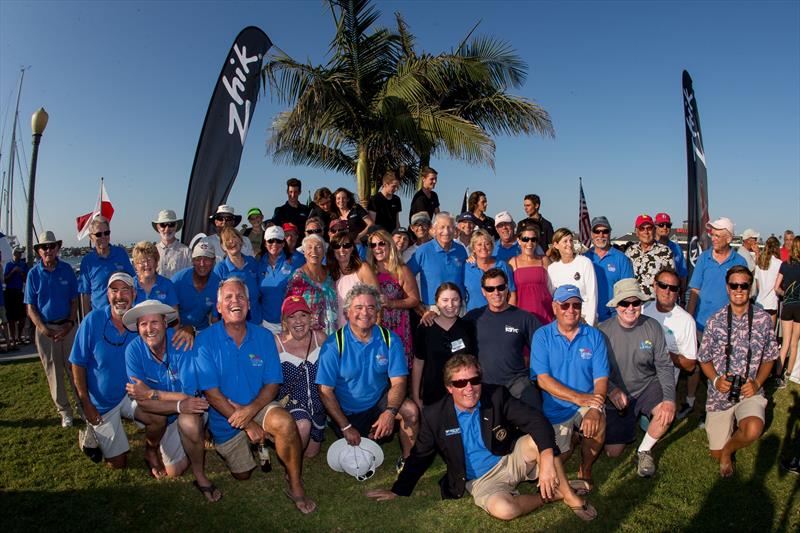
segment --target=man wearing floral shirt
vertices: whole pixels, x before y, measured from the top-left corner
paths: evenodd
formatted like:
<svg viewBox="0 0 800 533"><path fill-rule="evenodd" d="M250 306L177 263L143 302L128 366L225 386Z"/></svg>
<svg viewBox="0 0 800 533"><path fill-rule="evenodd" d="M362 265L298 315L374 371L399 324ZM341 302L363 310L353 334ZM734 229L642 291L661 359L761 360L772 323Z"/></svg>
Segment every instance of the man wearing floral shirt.
<svg viewBox="0 0 800 533"><path fill-rule="evenodd" d="M770 374L774 361L779 354L770 316L761 308L750 304L749 293L753 280L753 275L746 267L738 265L729 269L726 275L726 281L729 304L712 315L708 320L697 357L703 372L708 379L707 414L706 428L711 455L720 461L720 475L727 478L734 473L733 453L755 442L763 432L767 400L761 387ZM739 428L733 433L734 421Z"/></svg>
<svg viewBox="0 0 800 533"><path fill-rule="evenodd" d="M652 217L646 214L640 214L635 221L635 231L639 241L633 244L626 250L625 254L631 261L635 277L639 283L642 291L648 298L654 297L654 281L656 274L666 267L675 269L675 262L672 250L664 244L655 240L655 226Z"/></svg>

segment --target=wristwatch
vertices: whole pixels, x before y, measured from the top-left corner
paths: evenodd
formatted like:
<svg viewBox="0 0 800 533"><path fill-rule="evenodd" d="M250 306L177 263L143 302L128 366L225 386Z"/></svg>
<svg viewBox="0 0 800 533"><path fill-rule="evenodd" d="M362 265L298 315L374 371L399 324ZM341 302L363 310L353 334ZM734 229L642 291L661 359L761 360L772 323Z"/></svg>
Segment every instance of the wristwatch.
<svg viewBox="0 0 800 533"><path fill-rule="evenodd" d="M159 399L159 395L157 390L152 390L150 396L150 400L157 400Z"/></svg>
<svg viewBox="0 0 800 533"><path fill-rule="evenodd" d="M386 411L388 411L394 416L396 416L398 414L399 410L397 407L388 407L387 406Z"/></svg>

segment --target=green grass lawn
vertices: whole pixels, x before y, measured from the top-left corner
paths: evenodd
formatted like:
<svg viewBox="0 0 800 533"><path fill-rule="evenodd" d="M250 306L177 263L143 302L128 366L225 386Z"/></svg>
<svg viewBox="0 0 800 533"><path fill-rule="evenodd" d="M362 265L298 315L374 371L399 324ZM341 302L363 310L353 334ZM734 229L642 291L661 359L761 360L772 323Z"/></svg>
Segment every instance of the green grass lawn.
<svg viewBox="0 0 800 533"><path fill-rule="evenodd" d="M598 486L589 498L599 511L599 519L586 525L561 504L553 504L509 524L494 520L472 504L471 499L440 501L437 480L444 472L443 464L437 460L410 497L380 504L364 497L366 489L390 486L395 478L393 464L400 450L396 443L385 447L387 459L374 478L364 483L329 469L323 454L305 463L306 489L319 505L316 513L303 518L282 493L283 474L276 462L272 474L255 473L251 480L239 483L230 477L216 453L209 452L206 465L212 479L224 493L223 501L209 505L193 487L190 473L177 480L156 481L148 477L143 466L143 434L128 426L132 450L128 471L113 471L91 462L77 448L77 429L62 429L49 397L39 361L0 364L0 503L3 531L73 530L100 531L112 530L187 531L197 530L326 531L534 531L547 530L578 531L800 531L800 478L781 470L776 461L788 448L787 436L800 425L800 387L793 385L774 394L768 413L768 429L760 441L737 455L737 474L730 480L720 480L716 463L707 455L705 431L697 429L697 415L677 423L655 449L659 472L651 479L638 479L631 459L634 449L614 460L600 458L594 474ZM574 475L577 461L573 458L566 468ZM524 484L521 491L534 491L536 485Z"/></svg>

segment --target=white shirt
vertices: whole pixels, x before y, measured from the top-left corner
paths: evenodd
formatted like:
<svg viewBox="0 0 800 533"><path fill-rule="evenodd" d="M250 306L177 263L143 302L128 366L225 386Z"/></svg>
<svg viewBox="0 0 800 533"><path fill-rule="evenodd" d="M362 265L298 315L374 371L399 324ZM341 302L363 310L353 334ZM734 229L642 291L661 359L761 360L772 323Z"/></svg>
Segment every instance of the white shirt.
<svg viewBox="0 0 800 533"><path fill-rule="evenodd" d="M220 244L220 239L218 234L207 236L207 240L214 249L217 262L223 261L227 255ZM254 256L252 245L248 238L243 238L241 252L243 255Z"/></svg>
<svg viewBox="0 0 800 533"><path fill-rule="evenodd" d="M697 344L696 323L693 317L679 306L675 305L671 311L663 313L657 309L655 300L647 302L643 307L642 314L655 319L661 324L669 352L679 354L690 360L696 360ZM676 385L681 370L676 367L675 372Z"/></svg>
<svg viewBox="0 0 800 533"><path fill-rule="evenodd" d="M763 270L756 265L755 272L755 279L757 283L758 293L756 300L757 304L768 310L777 310L778 306L778 298L774 291L775 284L779 271L780 265L783 263L778 259L772 256L769 266L767 270Z"/></svg>
<svg viewBox="0 0 800 533"><path fill-rule="evenodd" d="M189 248L176 239L173 243L166 245L160 241L156 243L159 254L159 261L157 267L157 272L166 278L170 279L179 271L192 266L191 255Z"/></svg>
<svg viewBox="0 0 800 533"><path fill-rule="evenodd" d="M572 284L579 288L583 301L582 314L588 325L595 326L597 314L597 285L594 268L590 259L578 254L570 263L566 264L561 261L550 264L547 269L549 282L553 291L562 285Z"/></svg>

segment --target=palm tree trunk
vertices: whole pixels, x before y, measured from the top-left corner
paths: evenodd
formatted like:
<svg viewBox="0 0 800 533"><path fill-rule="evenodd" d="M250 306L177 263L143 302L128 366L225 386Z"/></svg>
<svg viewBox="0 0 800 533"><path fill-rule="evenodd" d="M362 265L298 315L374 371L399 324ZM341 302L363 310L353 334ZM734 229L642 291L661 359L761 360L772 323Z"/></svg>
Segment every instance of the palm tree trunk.
<svg viewBox="0 0 800 533"><path fill-rule="evenodd" d="M356 171L357 191L359 198L359 202L366 208L369 198L369 187L370 185L368 163L365 147L360 146L358 150L358 159Z"/></svg>
<svg viewBox="0 0 800 533"><path fill-rule="evenodd" d="M431 154L430 150L426 149L421 149L419 156L419 169L417 185L417 190L421 189L422 183L422 176L421 172L423 168L430 166L430 158Z"/></svg>

